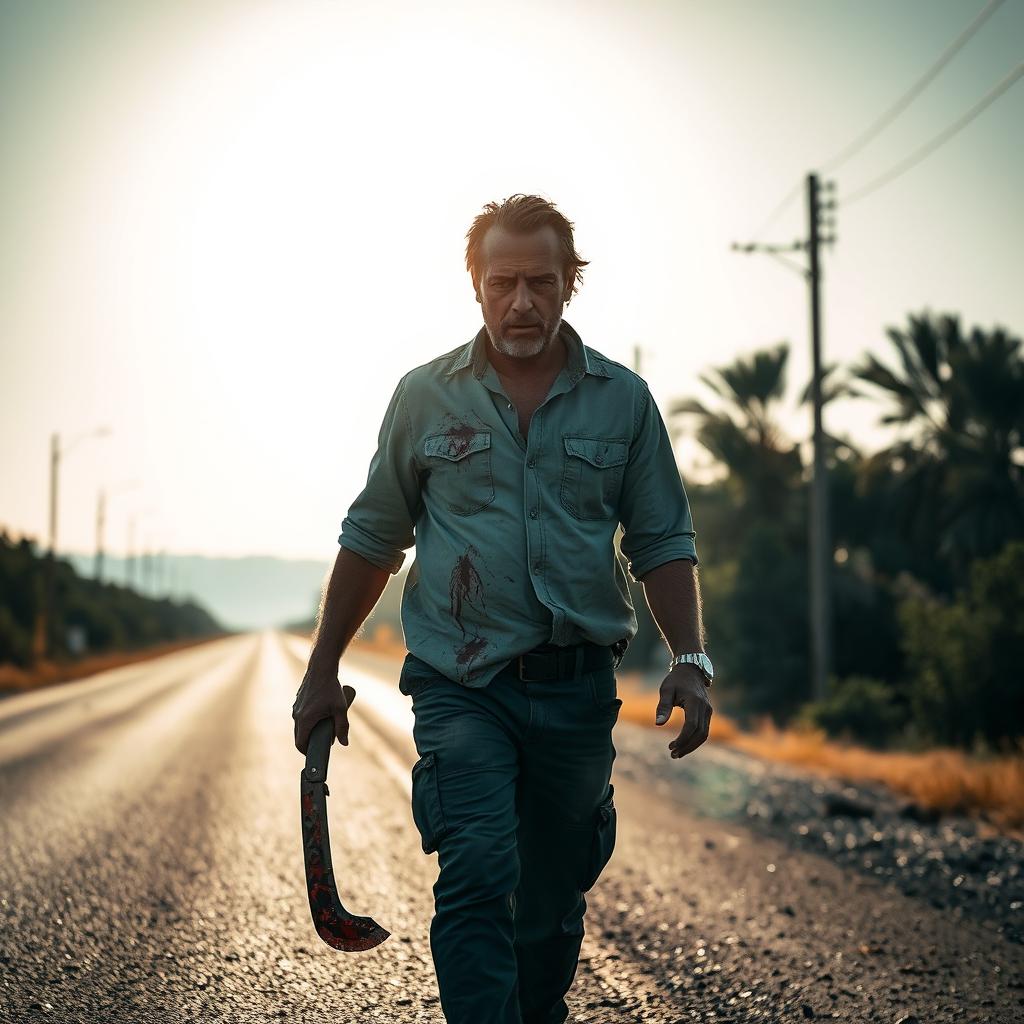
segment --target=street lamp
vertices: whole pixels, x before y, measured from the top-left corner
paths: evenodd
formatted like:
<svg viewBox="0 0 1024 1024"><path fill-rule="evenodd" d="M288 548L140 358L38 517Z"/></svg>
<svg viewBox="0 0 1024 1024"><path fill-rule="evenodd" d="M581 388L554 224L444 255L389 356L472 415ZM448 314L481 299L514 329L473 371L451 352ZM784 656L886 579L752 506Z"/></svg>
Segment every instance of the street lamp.
<svg viewBox="0 0 1024 1024"><path fill-rule="evenodd" d="M61 460L86 439L108 437L111 432L107 426L100 426L91 431L79 435L62 448L59 434L55 433L51 436L50 478L50 489L49 552L51 557L56 556L58 512L59 473Z"/></svg>

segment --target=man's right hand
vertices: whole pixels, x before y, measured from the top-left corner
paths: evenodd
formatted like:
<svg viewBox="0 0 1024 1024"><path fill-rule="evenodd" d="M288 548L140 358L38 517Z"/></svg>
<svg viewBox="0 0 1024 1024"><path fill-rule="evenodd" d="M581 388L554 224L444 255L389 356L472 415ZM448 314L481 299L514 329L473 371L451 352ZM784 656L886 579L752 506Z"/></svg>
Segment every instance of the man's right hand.
<svg viewBox="0 0 1024 1024"><path fill-rule="evenodd" d="M347 685L342 688L336 672L326 671L309 666L297 693L292 712L296 748L305 756L311 731L318 722L325 718L333 719L335 736L342 745L348 745L349 722L348 711L356 695L354 688Z"/></svg>

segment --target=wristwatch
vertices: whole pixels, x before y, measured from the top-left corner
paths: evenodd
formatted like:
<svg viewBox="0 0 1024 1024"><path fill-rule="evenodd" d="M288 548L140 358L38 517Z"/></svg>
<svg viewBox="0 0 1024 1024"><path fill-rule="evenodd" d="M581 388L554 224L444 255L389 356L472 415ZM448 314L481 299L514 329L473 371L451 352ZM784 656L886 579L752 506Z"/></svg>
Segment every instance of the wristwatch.
<svg viewBox="0 0 1024 1024"><path fill-rule="evenodd" d="M712 684L714 673L713 665L709 657L705 653L701 652L676 655L671 661L669 667L669 671L679 664L694 664L702 671L708 685Z"/></svg>

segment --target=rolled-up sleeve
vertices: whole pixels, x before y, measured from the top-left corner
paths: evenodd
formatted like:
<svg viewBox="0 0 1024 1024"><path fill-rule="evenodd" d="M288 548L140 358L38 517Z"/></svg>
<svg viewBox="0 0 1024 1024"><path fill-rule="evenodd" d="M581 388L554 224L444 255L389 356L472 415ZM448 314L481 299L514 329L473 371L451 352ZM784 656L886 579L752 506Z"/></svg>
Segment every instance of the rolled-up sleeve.
<svg viewBox="0 0 1024 1024"><path fill-rule="evenodd" d="M399 382L387 408L379 433L377 450L371 460L365 487L350 506L342 524L338 542L373 564L394 574L400 570L404 562L406 550L414 545L415 527L421 506L419 472L411 439L411 429L406 403L407 374Z"/></svg>
<svg viewBox="0 0 1024 1024"><path fill-rule="evenodd" d="M697 564L695 537L687 495L676 462L667 428L646 384L642 384L642 393L638 406L634 433L624 476L620 512L623 535L619 547L628 560L628 571L634 582L640 582L649 571L668 561L686 558Z"/></svg>

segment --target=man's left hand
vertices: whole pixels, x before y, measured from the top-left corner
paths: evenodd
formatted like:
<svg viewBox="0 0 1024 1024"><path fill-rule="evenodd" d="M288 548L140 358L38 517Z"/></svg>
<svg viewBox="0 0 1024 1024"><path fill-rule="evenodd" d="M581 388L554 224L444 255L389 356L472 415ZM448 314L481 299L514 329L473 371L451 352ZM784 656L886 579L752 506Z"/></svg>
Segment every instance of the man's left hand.
<svg viewBox="0 0 1024 1024"><path fill-rule="evenodd" d="M660 698L656 713L655 724L660 727L669 721L674 707L682 707L684 711L684 722L680 733L669 745L672 759L682 757L692 752L705 742L708 738L712 709L704 676L696 665L682 664L674 667L660 686Z"/></svg>

